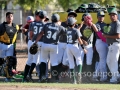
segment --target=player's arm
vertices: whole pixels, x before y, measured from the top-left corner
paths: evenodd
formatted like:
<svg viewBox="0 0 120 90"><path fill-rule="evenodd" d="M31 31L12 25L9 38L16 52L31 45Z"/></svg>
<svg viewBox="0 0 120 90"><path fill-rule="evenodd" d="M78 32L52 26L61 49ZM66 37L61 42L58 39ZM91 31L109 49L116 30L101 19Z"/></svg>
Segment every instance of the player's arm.
<svg viewBox="0 0 120 90"><path fill-rule="evenodd" d="M78 31L80 30L75 31L77 32L78 42L80 43L82 50L83 48L84 53L87 53L87 51L84 47L83 42L81 38L82 34Z"/></svg>
<svg viewBox="0 0 120 90"><path fill-rule="evenodd" d="M31 23L29 27L30 32L29 30L30 38L31 41L32 39L34 34L33 30L34 30L32 23Z"/></svg>
<svg viewBox="0 0 120 90"><path fill-rule="evenodd" d="M117 39L120 38L120 32L119 34L117 33L116 35L112 35L111 37L111 35L107 35L103 34L104 37L107 38Z"/></svg>
<svg viewBox="0 0 120 90"><path fill-rule="evenodd" d="M6 29L5 28L3 24L4 23L0 24L0 36L4 34L4 31L2 31Z"/></svg>
<svg viewBox="0 0 120 90"><path fill-rule="evenodd" d="M36 43L41 39L44 34L46 27L46 25L44 25L40 33L39 33L35 42Z"/></svg>
<svg viewBox="0 0 120 90"><path fill-rule="evenodd" d="M100 31L99 31L95 24L91 24L93 25L90 27L92 27L94 31L97 35L102 41L106 42L106 40L103 35L100 29Z"/></svg>
<svg viewBox="0 0 120 90"><path fill-rule="evenodd" d="M78 29L79 31L82 27L84 23L84 22L85 21L81 22L80 27L79 25Z"/></svg>
<svg viewBox="0 0 120 90"><path fill-rule="evenodd" d="M44 31L41 31L38 35L38 36L35 42L36 43L41 39L44 33Z"/></svg>

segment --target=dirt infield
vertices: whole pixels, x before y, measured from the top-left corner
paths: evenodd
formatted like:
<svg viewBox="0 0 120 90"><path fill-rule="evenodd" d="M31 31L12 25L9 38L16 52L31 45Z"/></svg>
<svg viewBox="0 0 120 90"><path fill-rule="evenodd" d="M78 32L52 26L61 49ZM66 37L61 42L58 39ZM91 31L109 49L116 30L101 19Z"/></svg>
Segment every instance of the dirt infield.
<svg viewBox="0 0 120 90"><path fill-rule="evenodd" d="M35 84L30 83L29 85L29 83L21 84L20 83L12 85L14 84L10 83L7 84L5 85L6 84L2 85L0 85L0 90L119 90L117 89L113 89L114 87L113 85L113 88L109 89L105 88L105 84L102 89L101 87L100 89L100 86L96 84L94 84L97 86L93 87L95 85L90 84L85 84L87 85L81 84L82 85L78 84L80 85L66 84L53 84L55 83L51 84L43 84L35 83L37 84L33 83Z"/></svg>

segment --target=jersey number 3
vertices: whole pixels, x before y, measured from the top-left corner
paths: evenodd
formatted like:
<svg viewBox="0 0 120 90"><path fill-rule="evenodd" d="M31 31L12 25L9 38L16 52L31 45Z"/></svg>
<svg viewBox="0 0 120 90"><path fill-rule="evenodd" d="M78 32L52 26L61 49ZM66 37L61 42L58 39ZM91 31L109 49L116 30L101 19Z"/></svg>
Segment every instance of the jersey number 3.
<svg viewBox="0 0 120 90"><path fill-rule="evenodd" d="M48 39L53 38L53 40L56 40L56 37L57 33L56 32L52 34L52 32L51 31L47 31L47 37Z"/></svg>

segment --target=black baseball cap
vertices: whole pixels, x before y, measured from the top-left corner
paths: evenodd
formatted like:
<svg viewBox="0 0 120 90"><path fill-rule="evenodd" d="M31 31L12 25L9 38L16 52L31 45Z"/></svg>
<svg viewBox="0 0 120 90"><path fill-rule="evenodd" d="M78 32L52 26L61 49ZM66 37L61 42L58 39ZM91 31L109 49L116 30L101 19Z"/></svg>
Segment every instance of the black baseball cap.
<svg viewBox="0 0 120 90"><path fill-rule="evenodd" d="M68 16L73 15L75 16L73 17L77 17L77 16L76 12L72 11L70 11L69 13L68 11Z"/></svg>
<svg viewBox="0 0 120 90"><path fill-rule="evenodd" d="M60 18L59 14L55 14L57 13L53 14L51 18L52 22L57 22L61 19Z"/></svg>
<svg viewBox="0 0 120 90"><path fill-rule="evenodd" d="M105 15L104 11L98 11L97 16L99 16L104 17Z"/></svg>
<svg viewBox="0 0 120 90"><path fill-rule="evenodd" d="M35 13L35 15L39 15L39 12L42 10L36 10Z"/></svg>

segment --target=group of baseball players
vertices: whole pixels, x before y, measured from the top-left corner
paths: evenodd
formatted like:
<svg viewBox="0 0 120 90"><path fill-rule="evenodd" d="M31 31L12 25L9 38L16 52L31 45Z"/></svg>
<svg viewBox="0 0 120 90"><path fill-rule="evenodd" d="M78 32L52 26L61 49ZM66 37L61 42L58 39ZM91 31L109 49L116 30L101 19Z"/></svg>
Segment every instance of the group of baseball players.
<svg viewBox="0 0 120 90"><path fill-rule="evenodd" d="M77 14L72 10L68 11L67 20L64 22L60 22L60 17L58 14L54 13L51 17L51 22L45 22L47 17L47 12L42 10L35 12L35 20L32 19L31 16L28 16L30 23L28 31L28 59L25 66L23 82L28 82L30 79L33 83L32 73L35 67L39 77L39 82L47 82L46 71L47 70L48 70L47 64L49 60L50 61L51 69L51 73L55 80L55 82L59 82L60 73L65 71L67 66L69 67L68 72L70 72L71 83L75 84L77 83L81 83L83 66L83 61L86 60L86 64L85 68L87 73L92 72L92 68L93 52L97 52L99 56L99 61L96 65L94 74L90 75L88 74L85 78L85 79L98 81L103 82L108 81L108 79L110 83L118 83L120 76L119 77L118 66L118 61L120 45L120 23L118 19L118 12L115 10L111 10L111 12L109 12L109 17L110 15L111 22L109 25L105 23L104 24L104 19L105 15L104 11L99 11L96 16L98 20L95 24L92 21L92 17L90 13L84 13L82 16L82 23L79 25L76 24L77 20L76 21ZM36 54L31 54L29 50L32 45L36 45L38 46L38 50ZM108 78L108 68L111 73L111 76L110 81ZM75 66L77 69L77 75L75 75ZM53 74L54 71L54 76Z"/></svg>
<svg viewBox="0 0 120 90"><path fill-rule="evenodd" d="M52 14L51 18L51 22L48 22L49 19L47 15L47 12L43 10L36 10L35 13L35 17L29 16L27 18L27 24L22 28L23 34L24 32L27 36L28 54L28 59L25 66L23 82L27 82L31 81L34 82L32 75L34 69L35 67L39 78L39 82L43 83L48 81L47 80L48 62L50 62L51 68L51 75L53 79L54 77L54 81L58 83L60 78L61 72L65 72L65 71L69 72L70 76L70 81L74 84L81 83L82 78L83 74L83 67L84 69L83 63L85 59L86 61L85 71L88 73L85 78L86 79L90 81L92 80L96 81L105 82L109 80L110 83L118 83L120 78L118 70L118 62L120 47L120 23L118 19L118 12L115 10L111 10L109 14L111 21L109 25L105 23L104 24L104 19L105 15L104 11L99 11L96 16L98 20L95 24L92 21L92 17L90 13L84 13L82 16L82 23L79 25L76 24L77 20L75 19L77 15L73 10L69 10L68 12L67 19L65 22L60 22L60 18L59 14L56 13ZM16 61L14 58L14 50L15 46L14 44L16 40L17 32L16 26L12 23L13 18L13 14L12 12L8 12L7 14L6 12L6 22L2 23L0 26L0 57L1 59L5 58L7 60L7 64L4 70L6 71L6 81L9 81L12 76L12 66L16 65ZM88 75L93 72L92 71L92 67L93 53L97 52L99 56L99 61L95 68L94 74ZM30 49L33 45L38 47L36 53L34 54L31 53ZM110 81L108 78L108 68L111 73Z"/></svg>

